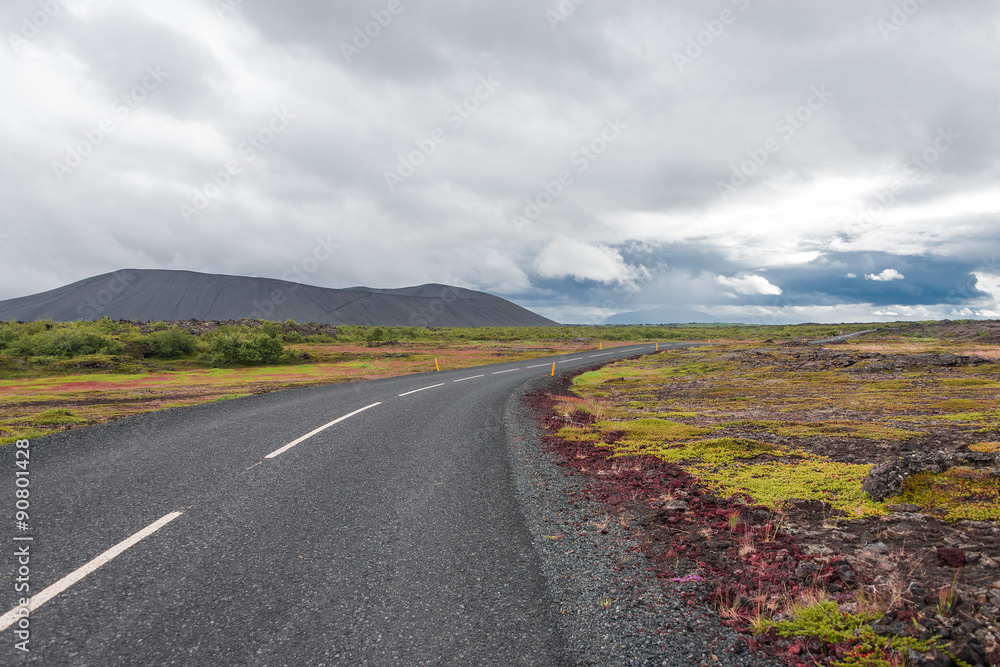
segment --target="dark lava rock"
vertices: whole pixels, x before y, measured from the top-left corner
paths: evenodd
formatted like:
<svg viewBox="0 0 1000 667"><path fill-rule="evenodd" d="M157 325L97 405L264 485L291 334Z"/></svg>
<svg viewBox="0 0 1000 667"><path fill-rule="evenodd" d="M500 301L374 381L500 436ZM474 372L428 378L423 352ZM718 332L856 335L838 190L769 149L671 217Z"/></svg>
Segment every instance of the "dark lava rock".
<svg viewBox="0 0 1000 667"><path fill-rule="evenodd" d="M922 508L920 506L912 504L894 504L890 505L885 506L889 511L894 512L916 513L920 512Z"/></svg>
<svg viewBox="0 0 1000 667"><path fill-rule="evenodd" d="M873 500L880 501L899 494L907 477L917 473L929 471L935 473L940 473L950 468L950 463L943 451L916 453L881 464L873 468L862 484L863 490L869 494Z"/></svg>
<svg viewBox="0 0 1000 667"><path fill-rule="evenodd" d="M913 453L898 459L885 462L873 468L862 484L862 488L876 501L881 501L900 493L907 477L921 472L942 473L953 467L964 466L980 469L988 469L997 464L997 455L990 453L968 451L949 453L941 451Z"/></svg>
<svg viewBox="0 0 1000 667"><path fill-rule="evenodd" d="M961 549L953 547L941 547L936 550L937 558L952 567L957 568L961 567L967 562L966 554Z"/></svg>
<svg viewBox="0 0 1000 667"><path fill-rule="evenodd" d="M920 653L912 649L907 649L908 664L914 667L950 667L954 664L951 658L940 651L934 650L926 654Z"/></svg>

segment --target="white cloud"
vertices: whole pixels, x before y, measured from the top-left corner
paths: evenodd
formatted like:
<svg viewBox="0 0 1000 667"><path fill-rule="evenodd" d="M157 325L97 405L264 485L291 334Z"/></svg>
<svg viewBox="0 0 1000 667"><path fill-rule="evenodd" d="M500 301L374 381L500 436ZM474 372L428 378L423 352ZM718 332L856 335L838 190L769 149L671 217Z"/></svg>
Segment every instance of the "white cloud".
<svg viewBox="0 0 1000 667"><path fill-rule="evenodd" d="M996 274L981 272L982 271L973 273L976 279L976 288L985 293L989 294L993 303L1000 302L1000 275Z"/></svg>
<svg viewBox="0 0 1000 667"><path fill-rule="evenodd" d="M866 274L865 278L872 281L887 282L898 280L902 280L906 277L896 270L889 268L878 274Z"/></svg>
<svg viewBox="0 0 1000 667"><path fill-rule="evenodd" d="M845 276L846 278L853 279L857 278L857 274L853 273L847 273Z"/></svg>
<svg viewBox="0 0 1000 667"><path fill-rule="evenodd" d="M615 284L629 286L649 277L649 272L642 266L635 266L627 264L619 252L604 245L592 245L572 239L564 239L551 242L537 258L534 263L534 269L541 276L547 278L563 278L570 277L578 281L590 280L608 284Z"/></svg>
<svg viewBox="0 0 1000 667"><path fill-rule="evenodd" d="M751 275L738 278L735 277L731 278L719 275L715 277L716 282L741 294L748 295L779 295L783 293L782 289L769 282L766 278L756 275Z"/></svg>

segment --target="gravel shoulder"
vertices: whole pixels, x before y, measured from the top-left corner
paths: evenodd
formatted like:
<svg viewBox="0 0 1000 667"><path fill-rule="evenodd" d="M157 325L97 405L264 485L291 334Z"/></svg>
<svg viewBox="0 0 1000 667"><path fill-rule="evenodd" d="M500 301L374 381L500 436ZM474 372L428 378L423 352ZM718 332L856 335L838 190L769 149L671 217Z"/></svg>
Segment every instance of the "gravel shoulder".
<svg viewBox="0 0 1000 667"><path fill-rule="evenodd" d="M654 576L633 535L638 520L612 514L599 503L585 500L587 479L568 474L542 446L541 431L525 400L526 393L543 389L561 391L549 377L530 380L508 402L504 417L508 435L509 451L515 489L536 548L566 646L568 665L662 665L762 667L781 664L753 652L738 634L722 624L716 612L702 604L704 581L670 582L665 586Z"/></svg>

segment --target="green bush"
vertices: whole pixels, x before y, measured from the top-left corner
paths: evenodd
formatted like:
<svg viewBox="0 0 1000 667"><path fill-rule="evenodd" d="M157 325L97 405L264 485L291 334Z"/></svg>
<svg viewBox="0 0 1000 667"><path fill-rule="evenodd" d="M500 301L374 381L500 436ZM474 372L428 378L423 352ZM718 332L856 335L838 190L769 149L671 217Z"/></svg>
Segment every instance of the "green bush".
<svg viewBox="0 0 1000 667"><path fill-rule="evenodd" d="M291 331L283 335L284 341L288 343L301 343L305 341L305 338L299 333L295 331Z"/></svg>
<svg viewBox="0 0 1000 667"><path fill-rule="evenodd" d="M162 331L155 331L148 336L149 351L152 356L164 359L172 359L193 353L197 350L198 340L196 336L184 330L175 327Z"/></svg>
<svg viewBox="0 0 1000 667"><path fill-rule="evenodd" d="M266 322L259 327L258 331L267 335L273 338L279 338L282 334L282 328L280 324L273 322Z"/></svg>
<svg viewBox="0 0 1000 667"><path fill-rule="evenodd" d="M125 347L121 342L106 335L84 331L74 328L54 328L47 331L22 336L8 345L7 349L9 353L19 356L31 356L72 357L97 354L117 355L124 353Z"/></svg>
<svg viewBox="0 0 1000 667"><path fill-rule="evenodd" d="M208 339L208 350L201 360L212 367L240 365L257 365L277 363L282 360L284 349L280 339L258 331L230 327L217 329Z"/></svg>
<svg viewBox="0 0 1000 667"><path fill-rule="evenodd" d="M380 326L376 326L365 331L363 335L365 342L370 345L385 339L386 329Z"/></svg>

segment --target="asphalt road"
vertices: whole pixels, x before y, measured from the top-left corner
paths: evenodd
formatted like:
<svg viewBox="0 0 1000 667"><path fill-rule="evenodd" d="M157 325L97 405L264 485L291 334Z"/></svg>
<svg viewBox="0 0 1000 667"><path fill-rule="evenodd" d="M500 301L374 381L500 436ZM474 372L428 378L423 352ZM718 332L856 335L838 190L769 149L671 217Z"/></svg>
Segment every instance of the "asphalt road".
<svg viewBox="0 0 1000 667"><path fill-rule="evenodd" d="M650 344L360 383L312 387L145 415L34 441L20 451L14 444L0 448L0 502L7 525L0 531L2 567L0 637L0 664L101 665L563 665L563 648L535 553L512 488L502 416L507 400L528 378L550 373L553 360L559 373L654 350ZM17 471L30 480L27 530L16 529ZM28 584L33 600L28 621L17 617L18 585Z"/></svg>
<svg viewBox="0 0 1000 667"><path fill-rule="evenodd" d="M856 338L866 334L875 332L878 330L863 330L854 332L816 341L810 341L810 344L822 345L825 344L835 344L845 342L854 338Z"/></svg>

